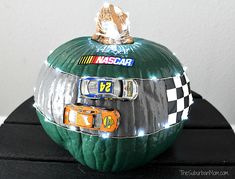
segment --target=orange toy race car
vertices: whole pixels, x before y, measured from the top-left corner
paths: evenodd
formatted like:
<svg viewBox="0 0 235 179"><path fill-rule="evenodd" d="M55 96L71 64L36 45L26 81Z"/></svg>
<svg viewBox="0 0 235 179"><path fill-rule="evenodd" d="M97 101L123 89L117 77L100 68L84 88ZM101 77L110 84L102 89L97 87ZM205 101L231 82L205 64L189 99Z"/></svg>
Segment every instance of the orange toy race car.
<svg viewBox="0 0 235 179"><path fill-rule="evenodd" d="M72 126L94 130L98 130L106 132L111 132L115 131L118 127L119 123L120 113L116 110L109 110L97 107L90 106L76 105L70 104L72 105L67 105L64 110L64 124L69 125L67 126Z"/></svg>

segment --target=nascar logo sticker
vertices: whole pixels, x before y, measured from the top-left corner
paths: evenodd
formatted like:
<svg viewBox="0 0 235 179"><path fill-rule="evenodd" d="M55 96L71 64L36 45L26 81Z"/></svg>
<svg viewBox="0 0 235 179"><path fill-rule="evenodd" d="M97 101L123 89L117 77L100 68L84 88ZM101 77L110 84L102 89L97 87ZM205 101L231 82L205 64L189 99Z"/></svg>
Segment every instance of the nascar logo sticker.
<svg viewBox="0 0 235 179"><path fill-rule="evenodd" d="M114 57L110 56L111 57L103 56L83 56L79 59L78 64L80 65L85 64L83 65L88 64L106 64L117 65L130 67L134 65L134 59L128 58L127 59L118 57Z"/></svg>

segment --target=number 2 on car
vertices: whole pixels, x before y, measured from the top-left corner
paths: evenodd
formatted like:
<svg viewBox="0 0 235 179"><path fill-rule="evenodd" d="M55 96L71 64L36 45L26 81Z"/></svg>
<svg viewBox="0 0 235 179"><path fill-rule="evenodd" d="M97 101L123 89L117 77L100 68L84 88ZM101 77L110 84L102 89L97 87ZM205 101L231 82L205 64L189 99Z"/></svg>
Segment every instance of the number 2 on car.
<svg viewBox="0 0 235 179"><path fill-rule="evenodd" d="M112 81L99 81L98 86L98 93L112 93L112 89L113 85Z"/></svg>

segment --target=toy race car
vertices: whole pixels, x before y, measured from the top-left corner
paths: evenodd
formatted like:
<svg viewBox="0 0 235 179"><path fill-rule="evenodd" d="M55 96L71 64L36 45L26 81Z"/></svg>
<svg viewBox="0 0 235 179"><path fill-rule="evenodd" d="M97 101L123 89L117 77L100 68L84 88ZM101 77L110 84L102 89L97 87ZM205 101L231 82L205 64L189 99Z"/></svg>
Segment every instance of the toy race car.
<svg viewBox="0 0 235 179"><path fill-rule="evenodd" d="M67 105L64 110L64 123L68 126L72 126L89 129L92 130L98 130L106 132L112 132L116 130L118 128L119 124L120 113L116 110L109 110L97 107L89 106L75 105L71 104L73 105Z"/></svg>
<svg viewBox="0 0 235 179"><path fill-rule="evenodd" d="M117 79L113 79L89 78L83 78L79 80L78 85L78 97L80 97L92 99L112 99L129 100L133 100L137 98L138 94L138 85L136 81L131 79L121 80Z"/></svg>

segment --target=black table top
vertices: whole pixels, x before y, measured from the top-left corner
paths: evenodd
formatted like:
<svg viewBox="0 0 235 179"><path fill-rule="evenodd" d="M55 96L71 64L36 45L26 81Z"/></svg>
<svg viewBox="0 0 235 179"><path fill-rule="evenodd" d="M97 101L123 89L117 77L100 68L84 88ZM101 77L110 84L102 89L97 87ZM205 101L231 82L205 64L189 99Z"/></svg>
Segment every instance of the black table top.
<svg viewBox="0 0 235 179"><path fill-rule="evenodd" d="M71 155L65 150L53 142L46 134L42 128L37 118L33 104L33 97L29 98L14 111L0 128L0 179L11 178L64 178L68 179L73 178L195 178L235 178L235 136L230 126L223 116L207 101L198 94L193 93L194 99L190 114L190 120L187 121L181 134L170 148L151 162L143 167L124 172L114 173L103 173L92 170L82 165L73 159Z"/></svg>

